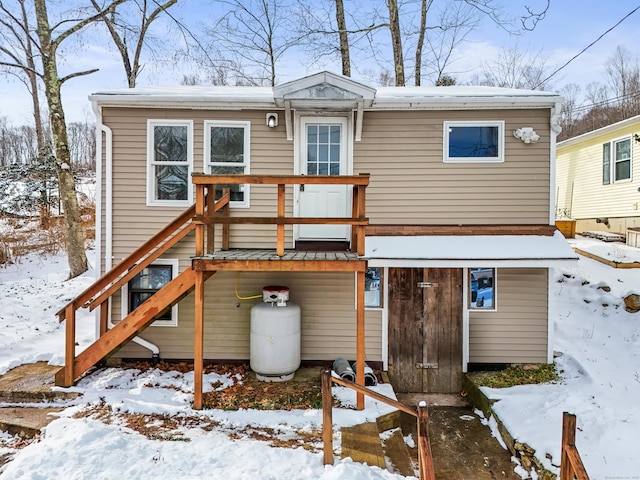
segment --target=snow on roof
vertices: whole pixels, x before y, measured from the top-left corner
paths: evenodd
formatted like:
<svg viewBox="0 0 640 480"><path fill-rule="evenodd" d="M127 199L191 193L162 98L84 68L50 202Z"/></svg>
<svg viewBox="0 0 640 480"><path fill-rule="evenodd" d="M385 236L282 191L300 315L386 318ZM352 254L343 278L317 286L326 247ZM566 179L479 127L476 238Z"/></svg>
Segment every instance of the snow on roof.
<svg viewBox="0 0 640 480"><path fill-rule="evenodd" d="M365 257L369 259L369 265L375 267L390 266L433 267L437 266L446 267L462 266L471 267L502 266L506 267L543 266L557 266L563 264L572 264L578 257L560 232L556 231L553 236L531 235L423 236L367 236L365 242Z"/></svg>
<svg viewBox="0 0 640 480"><path fill-rule="evenodd" d="M473 86L423 87L407 86L405 87L382 87L375 89L373 108L447 108L451 106L470 108L481 106L509 107L552 106L561 101L562 97L558 93L497 87ZM246 108L275 108L274 87L242 86L168 86L166 87L139 87L131 89L126 88L98 91L89 96L90 100L98 104L132 106L173 106L211 108L216 106ZM322 97L319 102L326 103L327 99ZM308 76L298 82L308 81ZM350 83L356 83L349 78ZM296 81L288 83L295 85Z"/></svg>

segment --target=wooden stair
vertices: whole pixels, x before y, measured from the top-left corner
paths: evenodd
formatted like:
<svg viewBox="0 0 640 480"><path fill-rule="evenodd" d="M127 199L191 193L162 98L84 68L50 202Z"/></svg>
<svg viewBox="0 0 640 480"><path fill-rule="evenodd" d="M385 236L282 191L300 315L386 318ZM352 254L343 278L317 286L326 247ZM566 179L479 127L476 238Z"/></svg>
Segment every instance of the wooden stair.
<svg viewBox="0 0 640 480"><path fill-rule="evenodd" d="M380 417L375 422L369 422L341 429L342 443L341 458L349 457L354 461L386 469L390 472L407 476L416 476L417 468L410 455L401 426L401 411L396 411Z"/></svg>
<svg viewBox="0 0 640 480"><path fill-rule="evenodd" d="M70 386L66 379L72 378L74 382L90 368L115 351L134 337L142 330L151 324L156 317L167 308L173 306L193 290L195 286L196 272L191 269L186 269L137 308L121 321L105 333L86 349L74 358L73 365L66 365L55 373L55 384L59 386ZM215 272L205 272L205 279L209 278ZM66 375L68 368L72 368L72 375Z"/></svg>

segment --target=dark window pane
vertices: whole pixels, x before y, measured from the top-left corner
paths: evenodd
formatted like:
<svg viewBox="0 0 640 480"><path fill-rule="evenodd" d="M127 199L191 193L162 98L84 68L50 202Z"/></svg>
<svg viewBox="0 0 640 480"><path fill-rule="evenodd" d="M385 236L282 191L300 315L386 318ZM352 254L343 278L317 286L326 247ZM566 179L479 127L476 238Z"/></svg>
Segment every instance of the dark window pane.
<svg viewBox="0 0 640 480"><path fill-rule="evenodd" d="M617 162L615 166L615 181L624 180L631 178L631 164L630 160L625 160L627 161Z"/></svg>
<svg viewBox="0 0 640 480"><path fill-rule="evenodd" d="M330 175L339 175L340 173L340 164L335 163L331 163L330 166Z"/></svg>
<svg viewBox="0 0 640 480"><path fill-rule="evenodd" d="M230 188L230 197L231 201L244 201L244 185L216 185L215 189L216 193L216 199L221 198L223 188ZM211 173L214 175L239 174L244 174L244 167L218 166L211 166Z"/></svg>
<svg viewBox="0 0 640 480"><path fill-rule="evenodd" d="M307 160L310 162L314 162L318 160L317 155L317 149L315 144L309 144L307 148Z"/></svg>
<svg viewBox="0 0 640 480"><path fill-rule="evenodd" d="M150 265L137 274L129 283L129 312L133 311L148 299L155 293L171 281L172 277L172 267L167 265ZM169 308L154 318L156 319L171 320L171 309Z"/></svg>
<svg viewBox="0 0 640 480"><path fill-rule="evenodd" d="M154 160L161 162L167 161L176 162L188 162L188 128L185 126L154 126Z"/></svg>
<svg viewBox="0 0 640 480"><path fill-rule="evenodd" d="M603 144L603 184L610 184L611 165L610 164L610 143L605 143L607 144Z"/></svg>
<svg viewBox="0 0 640 480"><path fill-rule="evenodd" d="M449 129L449 157L470 158L495 158L499 156L499 127L495 126L471 126L467 127L451 126Z"/></svg>
<svg viewBox="0 0 640 480"><path fill-rule="evenodd" d="M318 164L318 175L328 175L328 163L324 162L322 162Z"/></svg>
<svg viewBox="0 0 640 480"><path fill-rule="evenodd" d="M630 143L630 139L621 141L615 143L615 155L616 161L622 160L630 158L631 148Z"/></svg>
<svg viewBox="0 0 640 480"><path fill-rule="evenodd" d="M184 165L164 165L166 166L155 165L156 181L156 200L188 200L188 195L189 182L188 175L188 166Z"/></svg>
<svg viewBox="0 0 640 480"><path fill-rule="evenodd" d="M339 144L341 140L340 136L341 126L337 125L334 125L330 127L330 142L333 144Z"/></svg>
<svg viewBox="0 0 640 480"><path fill-rule="evenodd" d="M318 143L328 144L329 140L329 126L325 125L322 125L318 126Z"/></svg>
<svg viewBox="0 0 640 480"><path fill-rule="evenodd" d="M318 173L318 167L317 163L313 162L308 162L307 165L307 174L310 175L317 175Z"/></svg>
<svg viewBox="0 0 640 480"><path fill-rule="evenodd" d="M332 144L330 147L330 160L333 162L339 162L340 160L340 144L336 145Z"/></svg>
<svg viewBox="0 0 640 480"><path fill-rule="evenodd" d="M232 127L211 127L211 162L223 163L227 162L236 163L244 163L244 128Z"/></svg>
<svg viewBox="0 0 640 480"><path fill-rule="evenodd" d="M318 150L318 160L322 162L326 162L329 158L329 154L328 145L322 144L320 144Z"/></svg>
<svg viewBox="0 0 640 480"><path fill-rule="evenodd" d="M315 125L308 125L307 128L307 141L309 144L313 144L317 143L318 139L318 127Z"/></svg>

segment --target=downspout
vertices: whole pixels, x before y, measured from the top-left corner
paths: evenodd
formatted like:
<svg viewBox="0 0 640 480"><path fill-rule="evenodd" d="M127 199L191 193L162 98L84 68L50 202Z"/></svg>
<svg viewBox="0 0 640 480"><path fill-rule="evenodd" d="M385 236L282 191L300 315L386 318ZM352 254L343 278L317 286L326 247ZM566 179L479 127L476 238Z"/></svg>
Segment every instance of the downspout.
<svg viewBox="0 0 640 480"><path fill-rule="evenodd" d="M112 160L112 132L110 128L102 123L102 113L101 108L97 106L96 102L92 102L92 107L96 116L97 130L96 159L96 171L97 175L96 182L96 254L97 260L101 265L102 217L102 187L103 181L105 188L105 259L105 272L110 270L113 266L112 229L112 207L113 203L112 190L113 183ZM136 335L131 341L151 351L153 359L159 359L160 350L158 346ZM109 317L107 321L107 329L115 327L111 315L111 299L109 299ZM102 170L102 153L103 137L104 139L105 161L105 174L103 179ZM96 339L99 335L99 310L96 310ZM97 272L101 272L100 265Z"/></svg>
<svg viewBox="0 0 640 480"><path fill-rule="evenodd" d="M559 118L562 106L562 101L554 103L556 104L550 110L550 201L549 224L555 226L555 220L556 208L554 192L556 187L556 158L557 152L556 150L557 136L561 133L562 129L559 123ZM547 304L547 363L553 363L553 324L551 316L551 290L550 286L553 280L553 272L551 267L548 267Z"/></svg>

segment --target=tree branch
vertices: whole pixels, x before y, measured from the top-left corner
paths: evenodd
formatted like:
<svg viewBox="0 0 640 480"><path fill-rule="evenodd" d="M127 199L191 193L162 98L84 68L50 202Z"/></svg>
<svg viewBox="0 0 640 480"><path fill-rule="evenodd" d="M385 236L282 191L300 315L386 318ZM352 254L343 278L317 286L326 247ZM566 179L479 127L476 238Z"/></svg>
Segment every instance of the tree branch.
<svg viewBox="0 0 640 480"><path fill-rule="evenodd" d="M60 79L60 84L62 84L67 81L71 79L76 77L83 76L95 73L99 71L99 69L95 68L97 69L86 70L88 71L76 72L68 75Z"/></svg>

